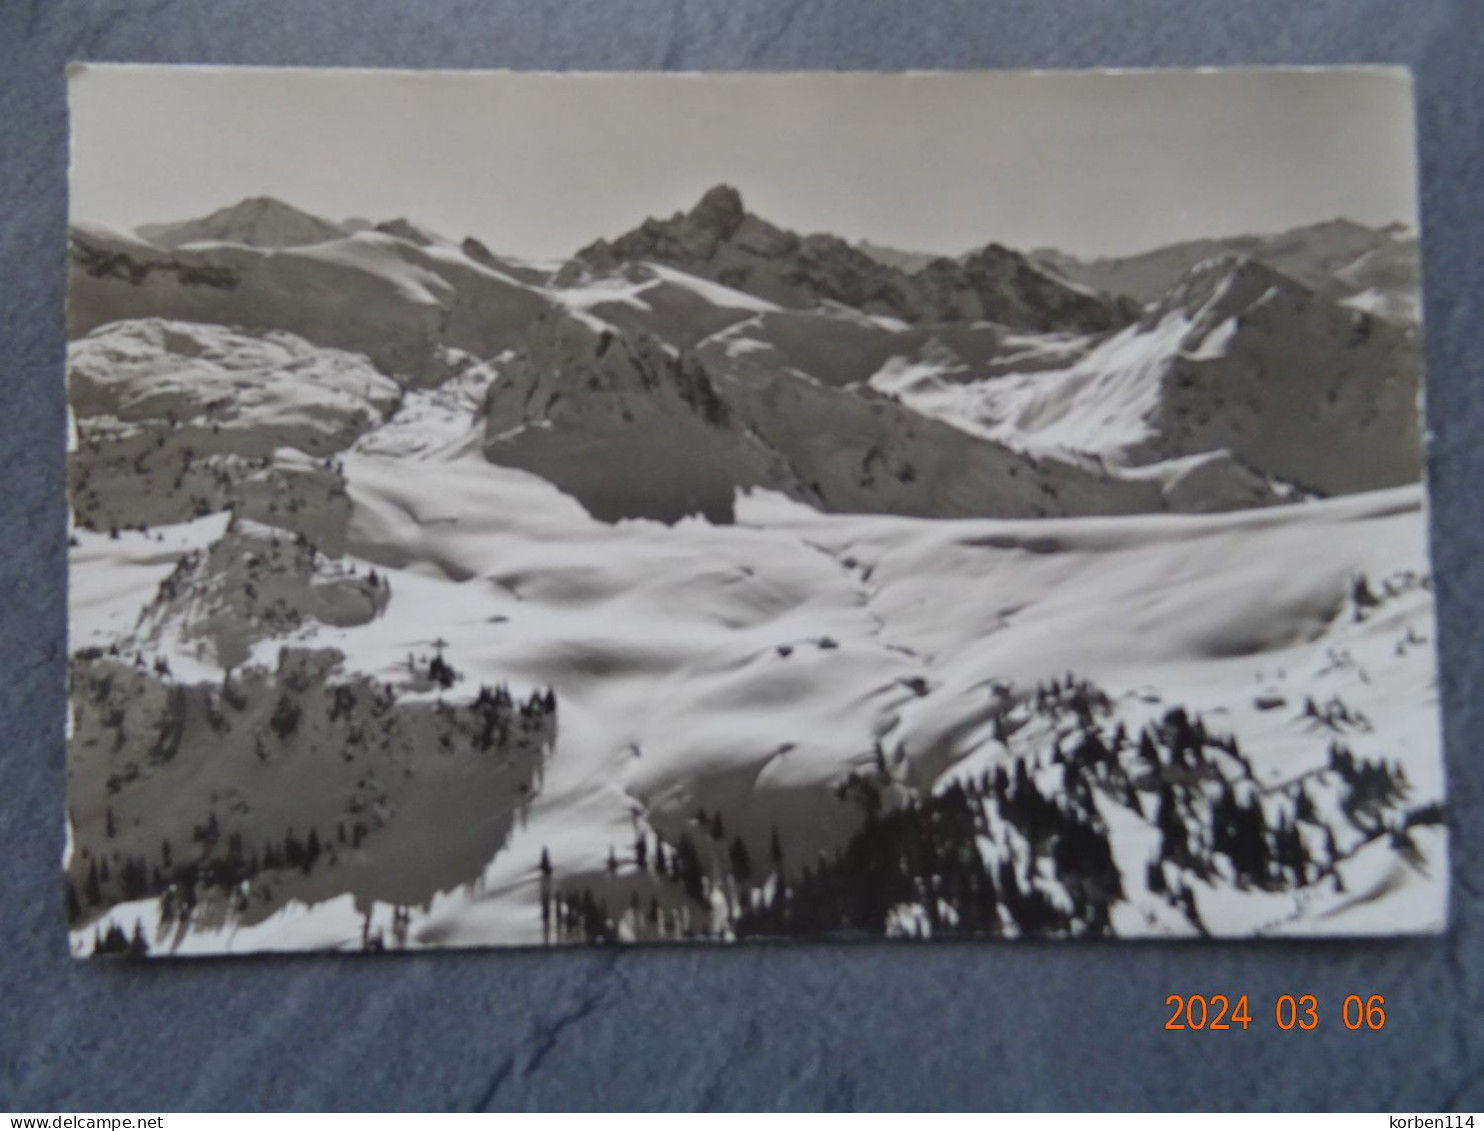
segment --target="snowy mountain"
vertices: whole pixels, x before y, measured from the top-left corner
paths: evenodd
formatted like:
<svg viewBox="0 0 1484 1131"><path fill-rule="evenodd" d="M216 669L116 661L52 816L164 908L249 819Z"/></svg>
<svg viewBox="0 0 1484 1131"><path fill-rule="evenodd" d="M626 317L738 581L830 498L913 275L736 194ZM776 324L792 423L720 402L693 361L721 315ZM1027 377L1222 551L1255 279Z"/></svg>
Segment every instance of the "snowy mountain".
<svg viewBox="0 0 1484 1131"><path fill-rule="evenodd" d="M100 227L72 226L73 269L68 314L73 337L118 320L153 317L240 327L255 331L285 330L318 345L364 353L381 372L411 384L437 384L450 377L445 351L455 348L484 358L512 345L526 326L551 305L547 298L521 281L454 250L419 243L372 229L309 247L262 249L238 243L192 244L168 252Z"/></svg>
<svg viewBox="0 0 1484 1131"><path fill-rule="evenodd" d="M870 384L920 410L988 436L1047 453L1084 453L1126 472L1181 458L1222 451L1263 475L1317 494L1337 494L1414 482L1422 475L1423 452L1418 427L1421 357L1415 333L1325 298L1255 260L1226 257L1204 261L1187 273L1133 325L1060 360L979 379L951 357L885 366Z"/></svg>
<svg viewBox="0 0 1484 1131"><path fill-rule="evenodd" d="M870 389L835 388L765 358L763 351L725 345L672 355L655 336L593 327L574 317L539 321L521 355L504 367L488 393L484 453L491 462L533 471L574 497L601 519L654 518L671 522L693 513L717 522L731 522L738 490L773 488L828 511L948 517L1116 513L1160 510L1169 505L1156 481L1106 477L1067 461L1037 458L923 415Z"/></svg>
<svg viewBox="0 0 1484 1131"><path fill-rule="evenodd" d="M331 547L342 547L347 516L343 482L329 458L394 413L403 395L397 384L374 369L362 355L318 348L281 330L258 335L211 325L149 319L108 324L75 344L69 354L69 403L80 439L69 460L70 492L76 523L103 531L181 522L226 509L310 535Z"/></svg>
<svg viewBox="0 0 1484 1131"><path fill-rule="evenodd" d="M67 886L74 952L168 953L804 936L1365 934L1436 929L1444 920L1446 846L1418 415L1417 337L1249 257L1201 260L1140 309L1064 283L995 244L908 274L829 236L795 236L745 211L735 191L714 189L690 212L590 246L552 272L402 220L299 244L289 222L226 224L172 246L74 224L69 356L71 620Z"/></svg>

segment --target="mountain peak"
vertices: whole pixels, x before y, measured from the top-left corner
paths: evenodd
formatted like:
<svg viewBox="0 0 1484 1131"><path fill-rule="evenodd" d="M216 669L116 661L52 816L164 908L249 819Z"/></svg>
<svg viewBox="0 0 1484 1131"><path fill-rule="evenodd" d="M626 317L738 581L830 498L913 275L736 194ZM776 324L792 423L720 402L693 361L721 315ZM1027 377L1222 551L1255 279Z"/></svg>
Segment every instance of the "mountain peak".
<svg viewBox="0 0 1484 1131"><path fill-rule="evenodd" d="M689 218L698 225L716 234L719 239L728 239L740 227L746 215L740 191L730 185L720 184L708 190L691 210Z"/></svg>
<svg viewBox="0 0 1484 1131"><path fill-rule="evenodd" d="M245 198L237 203L225 206L196 221L188 221L184 223L222 223L248 221L260 221L271 218L292 222L310 222L338 227L272 196L260 195Z"/></svg>
<svg viewBox="0 0 1484 1131"><path fill-rule="evenodd" d="M294 213L300 215L306 215L299 210L279 199L268 195L259 195L246 198L234 205L224 207L217 213L226 213L234 211L254 210L259 211L277 211Z"/></svg>
<svg viewBox="0 0 1484 1131"><path fill-rule="evenodd" d="M1208 328L1270 296L1285 296L1292 302L1302 302L1314 296L1310 288L1257 258L1241 255L1217 255L1196 264L1171 287L1145 318L1155 320L1177 309L1199 319Z"/></svg>
<svg viewBox="0 0 1484 1131"><path fill-rule="evenodd" d="M262 195L247 198L201 217L183 221L141 225L137 230L139 236L157 246L171 250L192 242L225 242L263 248L277 248L309 245L341 238L348 233L340 225L303 211L274 197Z"/></svg>

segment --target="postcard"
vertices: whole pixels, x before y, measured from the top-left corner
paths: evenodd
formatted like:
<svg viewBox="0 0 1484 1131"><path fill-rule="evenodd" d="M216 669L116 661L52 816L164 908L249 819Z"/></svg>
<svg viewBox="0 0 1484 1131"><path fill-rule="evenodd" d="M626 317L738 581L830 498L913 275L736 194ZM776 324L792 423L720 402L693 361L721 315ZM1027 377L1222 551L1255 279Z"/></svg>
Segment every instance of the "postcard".
<svg viewBox="0 0 1484 1131"><path fill-rule="evenodd" d="M70 949L77 957L783 940L1356 936L1439 932L1447 922L1447 838L1424 472L1422 316L1411 78L1392 68L900 73L460 73L82 65L71 70L72 149L67 361L70 631L65 884Z"/></svg>

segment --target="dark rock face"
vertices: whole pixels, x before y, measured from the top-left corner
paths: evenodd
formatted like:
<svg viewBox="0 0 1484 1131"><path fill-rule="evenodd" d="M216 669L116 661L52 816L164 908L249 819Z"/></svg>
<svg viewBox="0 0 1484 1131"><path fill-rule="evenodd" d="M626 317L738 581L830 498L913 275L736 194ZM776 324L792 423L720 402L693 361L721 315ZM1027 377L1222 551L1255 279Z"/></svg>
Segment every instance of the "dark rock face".
<svg viewBox="0 0 1484 1131"><path fill-rule="evenodd" d="M1068 286L1034 266L1025 256L996 244L989 244L960 261L936 259L914 277L926 294L924 300L933 321L988 321L1026 330L1042 332L1065 330L1096 332L1110 330L1126 324L1138 317L1139 305L1129 300L1091 294Z"/></svg>
<svg viewBox="0 0 1484 1131"><path fill-rule="evenodd" d="M972 320L998 321L1018 329L1038 331L1102 332L1125 324L1137 316L1137 304L1076 288L1041 270L1020 254L992 244L962 261L937 259L915 274L887 264L832 234L797 235L745 211L739 192L726 185L709 190L691 211L664 220L648 219L636 229L612 241L599 240L578 253L577 260L596 271L610 271L635 260L659 261L790 308L808 308L827 301L915 323Z"/></svg>
<svg viewBox="0 0 1484 1131"><path fill-rule="evenodd" d="M466 237L461 244L461 250L466 257L473 261L486 266L496 267L499 262L486 245L473 237Z"/></svg>
<svg viewBox="0 0 1484 1131"><path fill-rule="evenodd" d="M407 241L421 247L427 247L432 245L433 241L425 231L405 218L397 218L376 224L374 230L383 234L390 235Z"/></svg>
<svg viewBox="0 0 1484 1131"><path fill-rule="evenodd" d="M525 352L491 391L486 407L485 455L491 462L535 472L578 500L595 517L608 521L639 517L671 522L698 513L717 523L732 522L736 490L752 486L790 487L793 480L782 460L736 420L703 366L688 354L673 355L654 338L598 331L573 318L551 317L534 326Z"/></svg>
<svg viewBox="0 0 1484 1131"><path fill-rule="evenodd" d="M696 224L713 232L719 240L729 240L741 225L746 216L740 193L732 186L718 185L707 191L692 211L691 215Z"/></svg>
<svg viewBox="0 0 1484 1131"><path fill-rule="evenodd" d="M128 251L108 247L74 235L72 246L73 267L87 278L100 281L118 280L135 287L141 286L154 275L171 278L182 287L203 287L226 291L236 289L241 276L229 266L194 262L174 256L132 256Z"/></svg>

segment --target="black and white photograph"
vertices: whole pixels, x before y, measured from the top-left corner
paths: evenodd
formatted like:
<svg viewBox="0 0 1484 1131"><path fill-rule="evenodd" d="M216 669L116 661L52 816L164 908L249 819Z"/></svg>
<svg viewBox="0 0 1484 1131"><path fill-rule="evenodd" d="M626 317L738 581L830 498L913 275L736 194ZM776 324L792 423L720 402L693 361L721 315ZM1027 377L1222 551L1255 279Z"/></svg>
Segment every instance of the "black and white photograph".
<svg viewBox="0 0 1484 1131"><path fill-rule="evenodd" d="M86 64L72 68L67 380L69 612L65 896L71 954L79 958L607 944L1433 935L1447 926L1448 852L1425 480L1421 279L1412 80L1402 68L750 73L426 72Z"/></svg>

